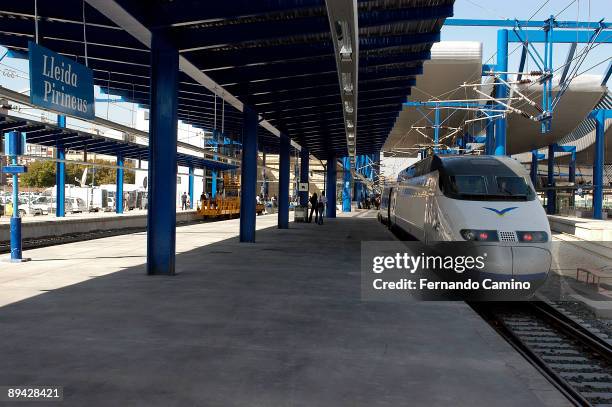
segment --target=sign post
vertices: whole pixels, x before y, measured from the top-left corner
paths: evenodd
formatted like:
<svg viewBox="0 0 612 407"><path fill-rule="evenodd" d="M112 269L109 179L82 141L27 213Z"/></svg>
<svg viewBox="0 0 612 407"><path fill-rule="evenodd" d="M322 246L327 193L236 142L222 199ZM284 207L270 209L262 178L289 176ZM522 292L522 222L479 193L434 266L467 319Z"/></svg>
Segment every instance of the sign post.
<svg viewBox="0 0 612 407"><path fill-rule="evenodd" d="M25 134L21 134L16 131L12 131L5 134L5 149L11 160L11 164L2 168L8 174L12 174L13 180L12 184L13 192L12 205L13 203L13 212L10 221L10 245L11 253L10 262L21 262L30 260L22 258L21 223L21 219L19 215L18 174L27 172L27 167L23 166L17 164L17 155L24 155L25 147Z"/></svg>
<svg viewBox="0 0 612 407"><path fill-rule="evenodd" d="M91 69L68 58L58 54L33 42L29 42L30 94L30 100L32 104L68 115L91 120L95 117L93 74Z"/></svg>

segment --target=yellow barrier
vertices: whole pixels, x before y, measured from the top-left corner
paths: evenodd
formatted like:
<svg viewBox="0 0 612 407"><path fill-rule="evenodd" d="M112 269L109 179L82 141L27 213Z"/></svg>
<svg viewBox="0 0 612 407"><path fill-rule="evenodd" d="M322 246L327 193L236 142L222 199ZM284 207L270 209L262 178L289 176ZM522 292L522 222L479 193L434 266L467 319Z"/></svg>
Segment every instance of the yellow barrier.
<svg viewBox="0 0 612 407"><path fill-rule="evenodd" d="M240 212L240 202L239 198L220 198L222 197L213 199L203 200L200 203L200 207L198 211L198 214L204 217L216 218L217 217L230 217L239 216Z"/></svg>
<svg viewBox="0 0 612 407"><path fill-rule="evenodd" d="M227 218L238 217L240 214L240 198L233 197L231 198L223 198L210 199L201 201L197 213L206 218L216 218L223 217ZM265 210L264 204L256 204L256 214L262 214Z"/></svg>

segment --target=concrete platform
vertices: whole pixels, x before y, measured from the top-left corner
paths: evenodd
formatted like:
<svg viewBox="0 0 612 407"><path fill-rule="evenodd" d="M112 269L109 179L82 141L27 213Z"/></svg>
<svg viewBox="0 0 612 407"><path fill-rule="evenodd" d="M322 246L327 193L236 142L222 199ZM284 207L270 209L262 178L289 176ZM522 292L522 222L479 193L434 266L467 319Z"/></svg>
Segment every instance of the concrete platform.
<svg viewBox="0 0 612 407"><path fill-rule="evenodd" d="M28 216L22 218L22 239L38 239L53 236L60 236L64 235L121 229L127 229L146 228L147 222L147 210L132 210L119 215L115 213L86 213L68 214L63 218L58 218L52 215ZM6 242L10 240L10 217L0 217L0 242ZM177 222L190 222L199 218L195 210L177 211Z"/></svg>
<svg viewBox="0 0 612 407"><path fill-rule="evenodd" d="M374 303L360 301L360 241L365 240L389 240L395 238L371 216L361 214L327 221L325 225L291 223L291 230L277 230L275 215L258 217L257 244L240 244L237 239L239 220L185 226L177 229L177 275L173 277L151 277L144 274L145 237L143 233L113 237L27 251L33 262L20 264L0 263L0 385L64 385L65 406L409 406L564 406L570 404L463 302Z"/></svg>
<svg viewBox="0 0 612 407"><path fill-rule="evenodd" d="M577 236L582 239L596 241L612 241L612 220L599 220L557 215L548 215L549 223L552 231L566 233Z"/></svg>

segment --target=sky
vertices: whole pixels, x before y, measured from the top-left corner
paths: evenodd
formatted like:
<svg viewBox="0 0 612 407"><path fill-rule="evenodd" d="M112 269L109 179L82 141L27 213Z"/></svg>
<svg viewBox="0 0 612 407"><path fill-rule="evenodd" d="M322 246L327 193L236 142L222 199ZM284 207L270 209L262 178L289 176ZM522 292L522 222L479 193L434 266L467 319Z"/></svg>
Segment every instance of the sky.
<svg viewBox="0 0 612 407"><path fill-rule="evenodd" d="M544 20L554 14L558 20L581 21L598 21L602 19L612 23L612 0L456 0L454 18L483 19L497 19ZM454 27L444 26L440 37L444 41L483 41L483 58L485 62L496 53L496 34L498 27ZM16 90L26 92L29 86L27 70L28 66L27 61L9 58L5 58L0 61L0 85ZM580 71L588 70L588 74L602 75L608 66L609 59L612 55L612 44L604 44L591 50L584 62ZM96 107L97 116L106 117L120 123L130 125L133 121L133 105L128 103L103 103L97 102ZM564 64L569 46L565 44L555 45L553 56L555 68ZM509 44L509 70L517 70L520 55L517 44ZM535 69L533 62L528 61L527 69ZM99 89L96 89L96 97L108 97L105 95L101 96ZM583 49L584 45L578 45L577 54ZM4 49L0 46L0 58L4 53ZM12 75L5 75L9 70Z"/></svg>

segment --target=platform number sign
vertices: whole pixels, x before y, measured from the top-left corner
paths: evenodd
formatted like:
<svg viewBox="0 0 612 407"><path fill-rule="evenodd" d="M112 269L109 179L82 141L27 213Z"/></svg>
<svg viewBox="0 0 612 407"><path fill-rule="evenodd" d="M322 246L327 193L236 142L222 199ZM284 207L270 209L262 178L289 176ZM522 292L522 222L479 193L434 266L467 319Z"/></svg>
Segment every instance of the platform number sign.
<svg viewBox="0 0 612 407"><path fill-rule="evenodd" d="M95 112L93 76L92 70L81 64L30 41L29 46L30 92L30 100L32 104L61 113L86 119L94 119Z"/></svg>

